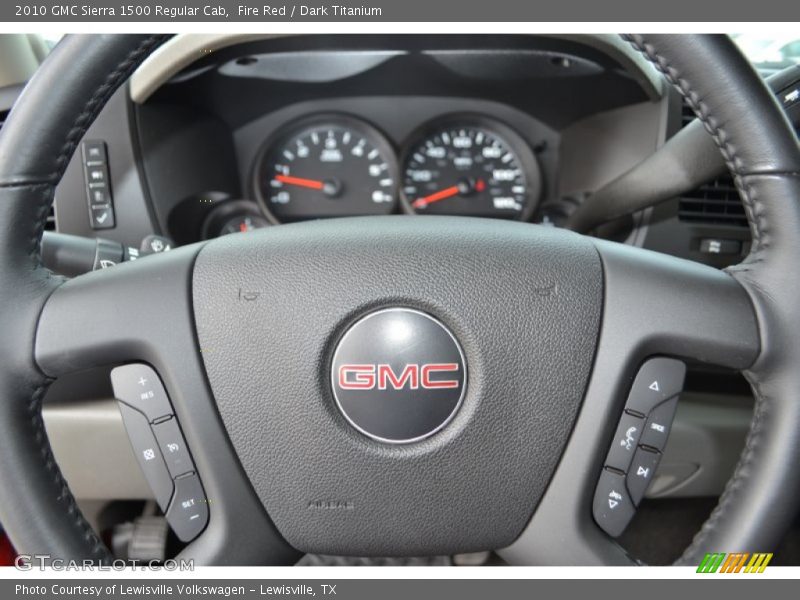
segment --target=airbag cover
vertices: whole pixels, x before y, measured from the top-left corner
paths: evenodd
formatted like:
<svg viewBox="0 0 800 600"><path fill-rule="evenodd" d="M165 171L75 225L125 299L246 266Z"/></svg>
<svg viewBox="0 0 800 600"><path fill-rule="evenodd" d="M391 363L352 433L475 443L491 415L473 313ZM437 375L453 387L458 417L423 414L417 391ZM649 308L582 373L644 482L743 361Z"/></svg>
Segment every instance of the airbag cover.
<svg viewBox="0 0 800 600"><path fill-rule="evenodd" d="M433 555L503 547L514 541L527 523L552 474L571 431L590 374L602 309L602 273L600 261L591 242L575 234L527 224L464 218L392 216L331 220L282 226L215 239L200 251L194 270L193 297L199 344L219 411L246 472L273 521L288 542L301 551L345 555ZM464 399L452 419L435 434L410 444L386 444L357 432L336 407L331 386L331 362L335 346L350 326L367 314L386 307L406 307L432 316L448 328L463 349L467 378Z"/></svg>

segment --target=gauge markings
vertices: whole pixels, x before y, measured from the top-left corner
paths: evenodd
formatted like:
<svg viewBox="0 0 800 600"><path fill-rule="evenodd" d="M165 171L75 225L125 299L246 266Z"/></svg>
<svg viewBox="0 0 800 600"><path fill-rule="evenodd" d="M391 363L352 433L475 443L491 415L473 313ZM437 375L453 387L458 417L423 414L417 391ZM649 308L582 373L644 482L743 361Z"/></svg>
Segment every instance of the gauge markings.
<svg viewBox="0 0 800 600"><path fill-rule="evenodd" d="M402 191L408 207L417 212L510 218L519 218L528 203L528 183L519 157L511 143L504 138L513 134L505 131L502 136L490 126L464 124L456 126L445 126L433 132L412 146L404 166Z"/></svg>
<svg viewBox="0 0 800 600"><path fill-rule="evenodd" d="M365 123L346 117L332 116L330 120L309 119L308 124L297 127L275 147L265 151L258 182L257 197L263 208L279 221L364 214L384 214L392 211L396 201L397 169L393 150L379 133Z"/></svg>

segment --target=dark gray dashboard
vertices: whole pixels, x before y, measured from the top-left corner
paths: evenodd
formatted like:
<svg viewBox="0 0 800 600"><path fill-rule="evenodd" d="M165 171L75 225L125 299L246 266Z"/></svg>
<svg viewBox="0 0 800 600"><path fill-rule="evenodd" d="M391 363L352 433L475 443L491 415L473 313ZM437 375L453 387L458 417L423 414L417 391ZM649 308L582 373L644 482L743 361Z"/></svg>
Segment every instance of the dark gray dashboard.
<svg viewBox="0 0 800 600"><path fill-rule="evenodd" d="M535 36L401 36L300 36L257 41L226 48L190 64L141 104L132 102L120 91L87 136L106 141L117 225L98 234L133 246L148 233L166 233L179 244L200 240L210 213L219 205L237 199L253 201L252 173L259 149L292 121L320 113L339 113L360 119L383 132L399 157L419 128L450 115L467 114L496 119L515 131L536 156L543 184L530 220L548 222L548 211L556 218L565 210L562 195L569 194L568 204L629 167L660 144L664 134L664 102L616 59L586 43ZM81 168L72 164L58 192L57 209L60 231L93 236L86 211Z"/></svg>

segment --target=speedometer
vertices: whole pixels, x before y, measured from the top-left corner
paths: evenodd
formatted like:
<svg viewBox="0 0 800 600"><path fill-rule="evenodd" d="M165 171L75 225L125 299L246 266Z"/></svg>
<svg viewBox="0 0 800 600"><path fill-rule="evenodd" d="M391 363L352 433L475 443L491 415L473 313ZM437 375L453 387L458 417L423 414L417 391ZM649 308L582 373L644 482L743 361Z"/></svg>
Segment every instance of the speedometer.
<svg viewBox="0 0 800 600"><path fill-rule="evenodd" d="M532 151L521 137L502 123L483 117L466 117L447 120L428 130L410 146L403 162L402 200L405 210L419 214L439 214L473 216L513 219L528 219L534 210L540 192L541 180L539 168Z"/></svg>
<svg viewBox="0 0 800 600"><path fill-rule="evenodd" d="M256 197L266 215L276 223L316 218L344 216L389 214L394 211L396 204L397 169L394 151L388 142L375 128L360 120L342 115L318 115L290 125L274 142L269 142L262 151L255 169L255 189Z"/></svg>

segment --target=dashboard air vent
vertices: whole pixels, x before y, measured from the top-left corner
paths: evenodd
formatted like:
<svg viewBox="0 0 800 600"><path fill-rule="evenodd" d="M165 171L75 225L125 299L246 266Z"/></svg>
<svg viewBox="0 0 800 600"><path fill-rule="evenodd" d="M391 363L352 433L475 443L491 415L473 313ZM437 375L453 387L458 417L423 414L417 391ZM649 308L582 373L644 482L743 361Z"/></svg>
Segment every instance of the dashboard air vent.
<svg viewBox="0 0 800 600"><path fill-rule="evenodd" d="M705 184L681 197L679 201L679 219L683 221L711 224L719 224L746 228L748 225L741 199L732 178L728 173L718 178ZM682 104L682 128L695 118L693 111L684 100ZM796 131L800 136L800 130Z"/></svg>
<svg viewBox="0 0 800 600"><path fill-rule="evenodd" d="M747 227L747 220L741 200L732 178L726 175L716 179L684 195L679 202L679 219L683 221L727 225L739 227Z"/></svg>
<svg viewBox="0 0 800 600"><path fill-rule="evenodd" d="M732 177L726 174L714 180L707 183L692 191L686 193L679 201L679 220L687 222L725 225L747 228L747 220L741 200ZM694 113L684 99L682 106L682 128L695 118Z"/></svg>

